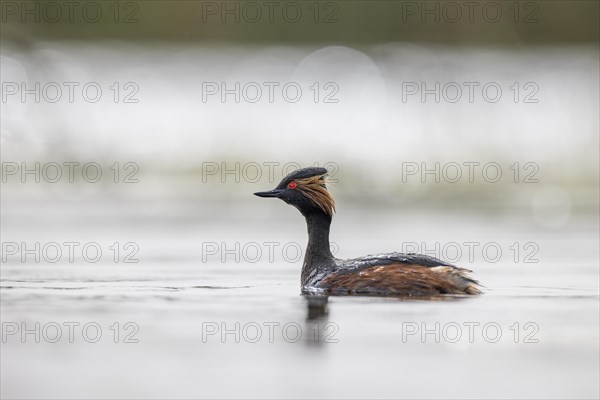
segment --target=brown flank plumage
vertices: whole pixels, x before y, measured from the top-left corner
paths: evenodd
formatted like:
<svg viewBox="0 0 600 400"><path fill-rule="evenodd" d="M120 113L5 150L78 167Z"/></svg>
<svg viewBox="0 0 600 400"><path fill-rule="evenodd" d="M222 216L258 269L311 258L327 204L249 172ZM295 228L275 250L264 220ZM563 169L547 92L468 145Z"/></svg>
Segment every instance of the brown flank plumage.
<svg viewBox="0 0 600 400"><path fill-rule="evenodd" d="M421 265L396 263L387 265L368 267L361 270L357 273L335 273L328 276L319 282L319 285L336 294L345 294L358 295L362 294L373 295L382 294L404 296L429 296L443 294L480 294L475 282L468 279L465 275L469 270L443 266L427 268Z"/></svg>

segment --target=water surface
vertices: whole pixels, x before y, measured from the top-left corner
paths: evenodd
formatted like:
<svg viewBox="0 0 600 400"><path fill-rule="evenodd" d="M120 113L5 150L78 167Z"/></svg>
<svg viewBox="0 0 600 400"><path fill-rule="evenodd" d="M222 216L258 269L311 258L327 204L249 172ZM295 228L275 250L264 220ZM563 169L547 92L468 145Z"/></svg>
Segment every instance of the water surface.
<svg viewBox="0 0 600 400"><path fill-rule="evenodd" d="M73 263L21 262L13 257L1 266L2 323L25 323L28 330L40 323L40 344L33 336L8 335L1 347L2 398L193 398L214 397L475 398L598 398L599 360L598 240L593 218L574 218L561 232L521 226L500 217L490 222L469 214L445 217L462 223L459 231L426 213L374 213L372 221L364 222L358 210L347 209L335 218L332 234L340 258L375 252L400 250L402 239L431 244L448 237L459 243L479 238L483 242L495 240L506 253L498 263L486 262L478 252L472 262L465 256L459 264L472 269L485 287L484 296L436 301L403 301L395 299L331 297L327 303L311 304L299 292L300 261L293 261L279 251L287 242L304 245L306 232L300 217L287 208L283 219L253 214L243 219L224 215L185 222L177 218L131 223L110 218L94 222L89 218L40 224L16 217L20 205L8 202L14 211L3 220L3 241L65 241L77 232L79 240L94 240L103 246L131 240L139 244L138 264L116 263L108 256L94 264L77 258ZM268 241L279 242L271 261L265 254L255 263L252 254L241 255L238 263L232 253L222 263L221 254L207 255L203 243L226 243L229 248ZM508 246L533 241L539 245L535 263L515 262ZM55 344L47 341L55 336L52 323L62 326L62 337ZM103 331L96 344L85 340L94 338L96 325ZM73 342L69 343L68 323L75 323ZM378 235L368 234L370 225L378 226ZM82 327L89 322L94 324L83 337ZM398 230L399 220L414 228Z"/></svg>

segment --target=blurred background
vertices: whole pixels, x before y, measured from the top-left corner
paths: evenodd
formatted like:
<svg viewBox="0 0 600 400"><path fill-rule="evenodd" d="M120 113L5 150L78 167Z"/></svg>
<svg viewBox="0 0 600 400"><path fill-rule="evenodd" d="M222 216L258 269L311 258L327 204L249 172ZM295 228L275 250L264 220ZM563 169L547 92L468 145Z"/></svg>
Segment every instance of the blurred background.
<svg viewBox="0 0 600 400"><path fill-rule="evenodd" d="M0 50L2 191L1 196L2 232L1 303L3 329L1 372L3 398L389 397L436 398L494 397L597 398L599 363L599 3L594 1L209 1L147 1L2 1ZM301 215L281 202L257 199L252 192L273 188L289 171L314 164L328 168L338 209L331 231L336 256L343 258L379 252L412 251L430 254L470 268L487 289L484 297L455 302L409 302L330 298L325 321L339 328L339 343L293 343L283 340L238 343L230 337L202 341L208 323L308 323L307 305L299 293L299 278L306 233ZM134 322L139 329L139 343L46 341L6 333L8 328L67 321L97 322L108 336L113 323ZM402 341L405 323L428 324L469 321L494 322L501 326L505 340L495 344L476 336L475 341ZM538 343L512 339L514 324L536 323ZM92 242L103 254L93 260L79 249ZM70 242L78 243L72 259L67 256Z"/></svg>

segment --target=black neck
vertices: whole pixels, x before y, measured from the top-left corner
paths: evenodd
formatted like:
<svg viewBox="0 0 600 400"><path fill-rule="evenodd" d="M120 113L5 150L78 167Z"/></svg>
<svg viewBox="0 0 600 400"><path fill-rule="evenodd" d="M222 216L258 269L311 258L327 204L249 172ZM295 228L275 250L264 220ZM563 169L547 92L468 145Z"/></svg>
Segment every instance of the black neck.
<svg viewBox="0 0 600 400"><path fill-rule="evenodd" d="M308 243L305 255L302 273L302 285L306 284L309 279L320 269L331 265L334 259L330 249L329 237L331 221L331 217L319 210L305 215L308 231Z"/></svg>

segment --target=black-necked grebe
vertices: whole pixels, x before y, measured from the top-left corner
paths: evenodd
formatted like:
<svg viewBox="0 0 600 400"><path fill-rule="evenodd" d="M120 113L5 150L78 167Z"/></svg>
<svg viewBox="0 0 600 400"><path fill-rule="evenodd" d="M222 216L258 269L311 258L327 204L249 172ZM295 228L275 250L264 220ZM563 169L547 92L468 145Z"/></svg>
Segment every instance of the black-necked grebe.
<svg viewBox="0 0 600 400"><path fill-rule="evenodd" d="M276 197L297 208L306 219L309 238L301 275L301 291L306 294L357 295L411 297L419 296L424 297L445 294L479 294L478 282L468 277L467 273L472 271L457 267L433 257L411 253L391 253L344 260L336 259L331 253L329 240L330 226L335 208L334 200L326 186L327 169L311 167L295 171L286 176L275 189L270 191L253 193L260 197Z"/></svg>

